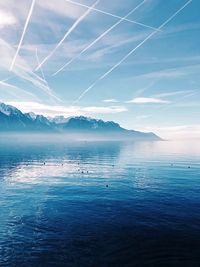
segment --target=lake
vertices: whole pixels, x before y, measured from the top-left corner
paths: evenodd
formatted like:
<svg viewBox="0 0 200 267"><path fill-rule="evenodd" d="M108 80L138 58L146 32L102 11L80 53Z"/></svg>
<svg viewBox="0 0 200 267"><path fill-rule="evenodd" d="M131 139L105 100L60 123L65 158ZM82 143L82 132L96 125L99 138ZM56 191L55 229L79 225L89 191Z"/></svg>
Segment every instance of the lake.
<svg viewBox="0 0 200 267"><path fill-rule="evenodd" d="M200 142L167 141L151 142L82 142L46 141L8 140L4 137L0 142L0 266L39 267L61 266L78 267L118 267L150 266L154 267L179 266L200 267Z"/></svg>

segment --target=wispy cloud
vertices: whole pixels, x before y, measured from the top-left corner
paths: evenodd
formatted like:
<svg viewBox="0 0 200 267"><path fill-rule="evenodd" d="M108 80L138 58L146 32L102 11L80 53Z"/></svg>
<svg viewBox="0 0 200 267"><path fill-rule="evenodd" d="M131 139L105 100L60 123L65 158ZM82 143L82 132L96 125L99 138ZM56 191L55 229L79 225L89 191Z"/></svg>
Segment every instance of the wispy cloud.
<svg viewBox="0 0 200 267"><path fill-rule="evenodd" d="M109 36L109 38L104 40L104 43L102 43L102 47L97 47L99 48L94 51L91 51L90 56L89 54L86 58L86 60L90 60L96 62L96 61L105 60L105 56L109 55L110 54L115 54L118 49L125 46L125 45L130 44L137 43L137 42L142 40L147 36L149 32L147 31L143 31L141 32L140 32L135 35L127 36L127 35L122 33L119 35L116 34L112 36ZM106 47L103 46L106 45Z"/></svg>
<svg viewBox="0 0 200 267"><path fill-rule="evenodd" d="M61 45L65 40L76 28L87 15L91 12L92 8L93 7L94 7L98 4L99 0L97 0L92 6L87 9L87 11L82 14L73 24L70 28L65 34L63 37L58 43L55 47L50 53L50 54L46 55L48 56L44 58L41 63L37 66L36 71L50 58Z"/></svg>
<svg viewBox="0 0 200 267"><path fill-rule="evenodd" d="M84 11L84 8L80 7L81 6L76 6L72 4L68 3L63 0L64 1L59 1L59 4L57 0L50 0L52 1L46 0L41 0L43 1L38 1L37 5L45 10L56 13L64 17L68 17L72 19L76 19L79 18Z"/></svg>
<svg viewBox="0 0 200 267"><path fill-rule="evenodd" d="M103 101L103 102L108 103L117 103L119 101L115 99L106 99L104 100Z"/></svg>
<svg viewBox="0 0 200 267"><path fill-rule="evenodd" d="M184 23L180 25L178 25L175 27L168 27L168 28L165 32L164 36L158 36L158 38L167 37L172 34L175 34L180 33L186 31L195 30L199 30L200 28L200 23L198 22L196 23Z"/></svg>
<svg viewBox="0 0 200 267"><path fill-rule="evenodd" d="M127 54L118 62L102 75L91 84L87 89L82 92L76 100L75 103L79 102L85 95L86 94L92 90L97 84L99 82L104 79L109 75L123 63L134 53L150 39L157 33L157 29L150 34L142 41ZM174 13L158 27L158 30L160 30L164 27L172 20L185 8L193 1L191 0L189 0L183 5Z"/></svg>
<svg viewBox="0 0 200 267"><path fill-rule="evenodd" d="M157 98L143 97L137 97L139 98L135 98L129 101L127 101L127 103L138 104L167 104L171 102L161 99Z"/></svg>
<svg viewBox="0 0 200 267"><path fill-rule="evenodd" d="M85 106L87 107L81 106L65 106L51 105L47 105L36 102L27 102L15 101L11 101L6 103L15 106L24 112L35 112L36 114L40 114L46 116L56 116L61 115L66 117L83 115L88 116L97 114L101 115L102 114L112 114L126 112L127 108L123 106L108 106L110 107L101 106L95 107L97 106Z"/></svg>
<svg viewBox="0 0 200 267"><path fill-rule="evenodd" d="M4 95L9 94L13 95L15 98L20 99L22 95L25 97L26 97L33 99L37 99L37 97L33 94L32 93L27 91L23 89L18 87L18 86L11 84L3 80L1 81L0 82L0 88L4 90L5 90Z"/></svg>
<svg viewBox="0 0 200 267"><path fill-rule="evenodd" d="M166 96L166 98L175 96L180 95L185 95L192 94L192 95L194 94L194 90L181 90L179 91L168 92L166 93L162 93L154 95L154 97L161 98L165 98Z"/></svg>
<svg viewBox="0 0 200 267"><path fill-rule="evenodd" d="M4 27L9 26L15 24L16 24L17 21L15 17L12 13L2 10L0 10L0 29Z"/></svg>
<svg viewBox="0 0 200 267"><path fill-rule="evenodd" d="M53 74L53 76L56 75L63 70L70 64L78 58L89 49L105 36L118 26L121 22L136 11L140 6L146 2L146 0L143 1L129 12L128 14L119 20L110 27L99 36L87 46L77 55L69 61L66 63Z"/></svg>
<svg viewBox="0 0 200 267"><path fill-rule="evenodd" d="M33 73L28 63L25 59L18 55L18 60L12 72L16 78L27 82L38 89L42 90L43 92L47 94L50 99L54 98L57 102L58 98L57 97L51 89L47 86L46 81L41 78L37 74ZM3 41L0 37L0 59L1 57L0 64L0 69L4 71L6 73L9 69L10 63L12 60L15 53L15 51L11 45L7 42L4 39Z"/></svg>
<svg viewBox="0 0 200 267"><path fill-rule="evenodd" d="M122 20L130 22L134 24L139 25L143 27L148 28L152 30L155 30L159 32L161 30L158 28L156 28L140 22L134 21L125 17L121 18L123 17L116 15L112 13L101 10L94 7L91 8L91 9L98 12L115 18L122 19ZM68 2L69 2L78 6L80 6L84 7L89 8L89 6L84 4L79 3L75 1L69 0L64 0Z"/></svg>
<svg viewBox="0 0 200 267"><path fill-rule="evenodd" d="M200 64L190 64L192 65L185 66L181 66L174 68L166 68L162 70L154 71L142 74L137 75L127 79L132 79L170 79L175 79L190 75L192 74L199 73L200 68Z"/></svg>
<svg viewBox="0 0 200 267"><path fill-rule="evenodd" d="M153 126L159 121L166 125L174 125L177 121L184 124L187 119L183 114L189 114L192 123L198 120L200 56L198 48L199 39L198 32L200 25L197 12L199 5L198 1L193 1L189 8L175 20L164 28L161 34L157 34L150 42L135 53L135 57L126 60L128 52L142 44L154 30L131 23L132 18L156 27L161 23L181 4L179 0L172 4L166 1L165 5L160 5L160 0L149 0L139 8L134 16L127 17L125 22L124 16L144 0L138 1L127 0L125 5L121 0L109 1L101 1L81 23L56 51L53 56L39 73L34 71L41 61L48 56L74 22L80 18L96 0L85 1L81 0L60 1L54 0L36 0L34 10L12 72L8 71L18 46L19 42L32 0L17 0L0 0L0 28L1 32L0 47L0 97L2 101L30 101L21 108L46 115L62 115L66 116L79 115L89 115L109 114L101 117L107 118L120 119L120 123L130 125L130 117L141 126L151 122ZM86 100L85 105L79 104L65 107L63 103L69 103L91 84L101 75L99 84L100 94L93 94ZM50 77L58 68L77 56L80 55L79 60L58 77ZM108 82L100 80L104 78L117 68L122 64L122 68L115 72ZM86 47L90 47L84 54L80 54ZM164 114L166 119L164 123L160 117ZM179 119L180 111L183 116L182 122ZM37 47L39 60L38 61L35 52ZM4 79L12 75L11 80ZM111 91L108 95L106 87ZM117 113L124 113L117 117ZM186 0L182 3L191 3ZM78 1L77 5L71 2ZM95 8L104 12L95 11ZM170 117L173 111L174 117ZM158 109L160 114L155 113ZM169 110L168 114L164 110ZM126 113L128 108L129 114Z"/></svg>

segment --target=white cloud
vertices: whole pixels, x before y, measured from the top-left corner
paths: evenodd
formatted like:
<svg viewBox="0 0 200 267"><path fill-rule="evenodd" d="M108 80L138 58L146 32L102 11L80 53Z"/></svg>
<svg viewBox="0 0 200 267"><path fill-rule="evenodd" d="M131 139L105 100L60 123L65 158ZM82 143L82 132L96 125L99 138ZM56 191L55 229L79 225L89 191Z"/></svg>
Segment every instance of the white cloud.
<svg viewBox="0 0 200 267"><path fill-rule="evenodd" d="M180 95L184 94L187 95L191 93L193 94L195 92L192 90L184 90L180 91L177 91L165 93L161 93L153 96L157 98L158 96L158 98L163 97L169 97L173 96Z"/></svg>
<svg viewBox="0 0 200 267"><path fill-rule="evenodd" d="M4 10L0 9L0 28L4 28L3 27L15 24L17 21L15 17L10 13Z"/></svg>
<svg viewBox="0 0 200 267"><path fill-rule="evenodd" d="M140 104L166 104L171 102L157 98L141 97L137 97L139 98L135 98L129 101L127 101L127 103Z"/></svg>
<svg viewBox="0 0 200 267"><path fill-rule="evenodd" d="M80 108L84 111L82 112L86 112L91 113L89 112L96 114L106 114L119 113L127 111L127 108L126 108L122 106L112 106L110 107L92 107Z"/></svg>
<svg viewBox="0 0 200 267"><path fill-rule="evenodd" d="M127 108L123 106L117 106L105 107L103 106L99 107L95 107L71 106L65 107L67 106L49 105L43 104L36 102L24 102L11 101L7 102L6 103L14 106L18 108L23 112L32 112L46 116L56 116L61 115L66 117L73 116L77 116L82 115L89 116L93 114L109 114L125 112L127 111Z"/></svg>
<svg viewBox="0 0 200 267"><path fill-rule="evenodd" d="M42 0L44 1L38 1L38 5L44 9L48 10L49 11L57 13L61 15L66 16L73 19L76 19L81 16L83 12L85 12L86 9L66 2L67 1L59 1L59 4L57 0L50 0L52 1L46 0Z"/></svg>
<svg viewBox="0 0 200 267"><path fill-rule="evenodd" d="M103 101L103 102L108 103L117 103L119 101L115 99L106 99L104 100Z"/></svg>

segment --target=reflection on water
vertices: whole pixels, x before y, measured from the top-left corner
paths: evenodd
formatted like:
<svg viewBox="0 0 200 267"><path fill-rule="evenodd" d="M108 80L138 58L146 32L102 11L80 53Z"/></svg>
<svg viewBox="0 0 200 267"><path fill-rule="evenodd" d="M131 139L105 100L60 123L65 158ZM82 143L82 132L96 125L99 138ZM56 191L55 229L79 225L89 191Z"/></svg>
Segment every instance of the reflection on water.
<svg viewBox="0 0 200 267"><path fill-rule="evenodd" d="M83 267L138 266L200 266L200 258L199 253L200 241L200 147L200 143L148 142L131 143L109 142L79 142L73 143L53 142L21 142L0 140L0 266L79 266Z"/></svg>

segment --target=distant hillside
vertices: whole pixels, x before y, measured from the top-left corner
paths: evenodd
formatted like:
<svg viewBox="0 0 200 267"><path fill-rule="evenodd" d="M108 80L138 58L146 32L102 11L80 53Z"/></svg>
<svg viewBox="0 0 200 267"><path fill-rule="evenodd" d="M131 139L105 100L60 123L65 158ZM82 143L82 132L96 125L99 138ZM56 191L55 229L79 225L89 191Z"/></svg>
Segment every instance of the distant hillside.
<svg viewBox="0 0 200 267"><path fill-rule="evenodd" d="M13 132L50 133L68 133L72 135L86 136L90 137L95 136L101 137L107 139L122 139L145 140L161 140L158 136L153 133L145 133L137 131L131 130L127 130L123 128L118 124L112 121L107 121L107 122L82 116L76 117L65 118L62 116L58 116L54 118L47 118L41 115L37 115L33 113L23 113L18 109L12 106L0 103L0 132Z"/></svg>

